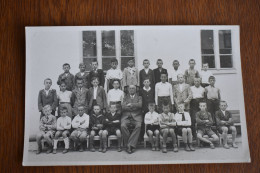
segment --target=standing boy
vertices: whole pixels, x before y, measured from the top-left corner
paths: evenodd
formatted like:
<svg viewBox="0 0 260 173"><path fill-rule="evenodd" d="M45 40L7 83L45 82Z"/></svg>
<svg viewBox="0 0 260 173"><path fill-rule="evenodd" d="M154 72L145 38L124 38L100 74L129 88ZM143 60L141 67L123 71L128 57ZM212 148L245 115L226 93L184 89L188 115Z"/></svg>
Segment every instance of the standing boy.
<svg viewBox="0 0 260 173"><path fill-rule="evenodd" d="M179 68L180 65L178 60L174 60L173 63L173 67L174 69L170 72L169 77L169 84L170 82L173 86L177 84L178 84L178 82L177 75L179 74L183 74L183 73Z"/></svg>
<svg viewBox="0 0 260 173"><path fill-rule="evenodd" d="M73 75L69 72L70 68L70 65L68 63L64 63L66 64L63 64L63 67L64 73L63 73L60 75L59 76L57 83L59 86L63 80L64 82L65 80L66 86L68 91L72 91L74 87L74 75Z"/></svg>
<svg viewBox="0 0 260 173"><path fill-rule="evenodd" d="M84 70L86 70L86 67L84 63L80 63L79 66L80 72L79 72L75 75L75 79L74 84L76 84L77 79L82 79L83 83L83 87L88 88L90 87L90 83L88 82L89 78L88 80L89 76L88 73Z"/></svg>
<svg viewBox="0 0 260 173"><path fill-rule="evenodd" d="M199 78L200 76L198 70L194 69L194 68L196 64L194 59L190 59L189 62L189 67L190 65L189 70L188 68L185 72L185 77L186 83L190 85L191 86L195 85L194 84L194 78Z"/></svg>
<svg viewBox="0 0 260 173"><path fill-rule="evenodd" d="M140 87L143 88L144 86L143 81L144 83L144 80L148 78L149 79L151 88L153 88L154 90L155 86L155 82L153 70L152 70L149 68L150 64L149 60L148 59L144 59L146 60L143 60L143 63L144 69L141 70L139 74L140 83Z"/></svg>
<svg viewBox="0 0 260 173"><path fill-rule="evenodd" d="M200 73L201 79L202 79L201 86L204 88L208 86L209 86L209 82L208 80L210 76L214 76L213 75L211 71L208 71L209 66L208 63L204 63L202 66L202 69Z"/></svg>
<svg viewBox="0 0 260 173"><path fill-rule="evenodd" d="M95 60L96 61L92 61L91 66L92 66L92 70L89 72L89 76L88 80L89 79L88 83L91 84L91 81L93 77L97 77L99 80L99 86L105 87L104 86L105 81L104 74L104 73L102 69L98 69L98 62Z"/></svg>
<svg viewBox="0 0 260 173"><path fill-rule="evenodd" d="M114 80L113 82L113 86L114 88L108 91L107 98L108 105L112 104L116 104L117 106L117 111L120 115L121 112L121 108L122 110L121 106L123 101L124 96L124 92L123 91L119 89L120 85L120 81L118 80Z"/></svg>
<svg viewBox="0 0 260 173"><path fill-rule="evenodd" d="M143 82L144 87L143 88L142 87L140 91L140 95L142 98L142 104L143 102L142 106L143 114L147 113L149 111L148 108L148 104L150 103L154 103L155 99L155 93L153 88L151 86L150 88L150 83L151 83L149 78L145 78Z"/></svg>
<svg viewBox="0 0 260 173"><path fill-rule="evenodd" d="M60 117L60 108L62 107L66 107L68 112L68 113L67 117L68 115L71 119L72 117L72 111L71 102L72 92L67 90L66 89L66 83L63 81L62 81L60 86L60 90L57 94L57 98L59 103L59 107L58 114Z"/></svg>
<svg viewBox="0 0 260 173"><path fill-rule="evenodd" d="M163 63L162 59L158 59L157 62L157 64L158 68L154 69L153 72L154 72L155 84L159 82L161 82L161 74L166 74L167 78L166 80L168 83L168 74L167 69L165 69L161 66L163 66Z"/></svg>
<svg viewBox="0 0 260 173"><path fill-rule="evenodd" d="M130 84L131 85L139 86L139 73L137 68L133 66L135 65L134 59L130 59L128 62L128 67L125 68L123 72L122 88L125 90L127 90L127 88Z"/></svg>

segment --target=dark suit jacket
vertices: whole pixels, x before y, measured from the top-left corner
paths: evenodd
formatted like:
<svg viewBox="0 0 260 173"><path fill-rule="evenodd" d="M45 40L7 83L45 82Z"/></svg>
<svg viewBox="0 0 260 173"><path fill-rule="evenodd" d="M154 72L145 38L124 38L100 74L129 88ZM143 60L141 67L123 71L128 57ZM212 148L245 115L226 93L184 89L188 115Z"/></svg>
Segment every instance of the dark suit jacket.
<svg viewBox="0 0 260 173"><path fill-rule="evenodd" d="M130 116L132 116L135 121L142 122L142 97L135 94L134 98L132 99L129 94L124 98L122 105L122 114L121 121L123 121L129 117ZM131 103L132 105L132 107L128 107L127 104L128 104Z"/></svg>
<svg viewBox="0 0 260 173"><path fill-rule="evenodd" d="M92 86L91 81L93 77L98 77L99 79L99 83L100 81L99 85L103 87L104 87L105 80L104 75L104 73L102 69L97 69L97 71L96 72L92 70L91 72L90 70L89 77L89 83L90 85L88 86Z"/></svg>
<svg viewBox="0 0 260 173"><path fill-rule="evenodd" d="M103 88L104 87L98 86L96 100L97 104L101 106L101 109L106 109L107 105L107 101L106 94ZM88 96L86 97L90 100L88 101L89 105L88 108L91 109L93 105L91 104L93 104L94 96L94 88L91 87L88 92Z"/></svg>
<svg viewBox="0 0 260 173"><path fill-rule="evenodd" d="M155 101L155 92L153 88L151 88L148 92L142 88L140 92L140 96L142 97L142 108L143 112L146 112L144 113L148 112L148 104L152 102L154 103Z"/></svg>
<svg viewBox="0 0 260 173"><path fill-rule="evenodd" d="M85 71L83 76L81 76L81 72L79 72L75 75L75 79L74 83L76 84L77 79L82 79L83 81L83 85L85 88L89 88L90 86L89 80L89 76L87 72L86 73Z"/></svg>
<svg viewBox="0 0 260 173"><path fill-rule="evenodd" d="M40 112L41 112L43 108L45 105L49 105L51 106L53 111L55 111L58 103L57 98L56 90L51 88L49 92L47 96L46 93L44 89L43 89L39 91L38 98L38 108Z"/></svg>
<svg viewBox="0 0 260 173"><path fill-rule="evenodd" d="M217 110L219 111L216 111L215 115L216 121L217 126L224 126L222 125L226 126L220 121L227 121L228 123L228 125L233 125L232 116L232 115L229 111L225 111L225 116L221 110ZM231 122L230 120L231 117Z"/></svg>
<svg viewBox="0 0 260 173"><path fill-rule="evenodd" d="M65 73L63 73L60 75L59 76L57 83L59 85L60 85L62 81L66 81L65 82L67 86L68 87L66 87L68 91L72 91L74 88L74 74L73 76L70 72L63 80L62 77L65 76Z"/></svg>
<svg viewBox="0 0 260 173"><path fill-rule="evenodd" d="M86 110L88 110L88 98L87 100L88 93L88 89L87 89L83 87L81 92L78 88L76 88L72 91L72 95L71 99L73 107L76 108L76 107L81 105L85 106Z"/></svg>
<svg viewBox="0 0 260 173"><path fill-rule="evenodd" d="M153 70L149 69L148 73L146 73L144 69L142 69L139 74L140 82L140 87L143 88L144 84L143 86L143 82L145 78L149 78L150 80L151 85L150 83L150 85L154 90L155 86L155 80Z"/></svg>
<svg viewBox="0 0 260 173"><path fill-rule="evenodd" d="M167 83L168 81L168 74L167 69L162 68L162 70L160 73L159 68L157 68L153 70L154 74L155 82L155 84L159 82L161 82L160 76L161 78L161 73L166 73L167 75Z"/></svg>

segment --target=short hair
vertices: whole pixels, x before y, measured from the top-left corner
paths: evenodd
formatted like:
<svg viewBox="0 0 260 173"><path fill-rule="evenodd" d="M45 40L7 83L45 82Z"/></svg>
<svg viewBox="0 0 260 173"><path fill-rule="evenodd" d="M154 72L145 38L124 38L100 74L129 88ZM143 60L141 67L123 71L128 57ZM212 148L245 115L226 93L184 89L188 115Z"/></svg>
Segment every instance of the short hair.
<svg viewBox="0 0 260 173"><path fill-rule="evenodd" d="M150 78L149 77L145 77L143 81L148 80L150 81Z"/></svg>
<svg viewBox="0 0 260 173"><path fill-rule="evenodd" d="M220 103L224 103L226 104L228 103L224 100L220 100Z"/></svg>
<svg viewBox="0 0 260 173"><path fill-rule="evenodd" d="M81 104L77 106L77 109L81 107L83 107L85 110L85 106L82 104Z"/></svg>
<svg viewBox="0 0 260 173"><path fill-rule="evenodd" d="M184 76L184 74L180 73L177 75L177 79L179 76Z"/></svg>
<svg viewBox="0 0 260 173"><path fill-rule="evenodd" d="M143 63L146 61L150 62L149 63L151 62L147 59L145 59L144 58Z"/></svg>
<svg viewBox="0 0 260 173"><path fill-rule="evenodd" d="M206 102L205 101L201 101L200 100L199 105L202 104L206 104Z"/></svg>
<svg viewBox="0 0 260 173"><path fill-rule="evenodd" d="M61 108L60 106L60 111L65 111L65 109L68 113L68 108L64 106L62 106Z"/></svg>
<svg viewBox="0 0 260 173"><path fill-rule="evenodd" d="M153 106L153 108L156 104L154 102L150 102L149 101L148 106Z"/></svg>
<svg viewBox="0 0 260 173"><path fill-rule="evenodd" d="M174 65L174 63L178 63L179 65L179 61L178 60L174 60L173 63Z"/></svg>
<svg viewBox="0 0 260 173"><path fill-rule="evenodd" d="M109 108L111 108L111 106L118 106L116 104L112 103L113 104L109 104Z"/></svg>
<svg viewBox="0 0 260 173"><path fill-rule="evenodd" d="M99 83L100 81L98 77L93 77L92 76L91 81L98 80Z"/></svg>
<svg viewBox="0 0 260 173"><path fill-rule="evenodd" d="M85 67L87 66L83 63L81 63L80 62L79 67L84 66Z"/></svg>
<svg viewBox="0 0 260 173"><path fill-rule="evenodd" d="M97 104L96 104L94 105L93 106L93 110L94 108L95 107L99 107L101 110L101 106Z"/></svg>
<svg viewBox="0 0 260 173"><path fill-rule="evenodd" d="M210 65L207 63L201 63L204 65Z"/></svg>
<svg viewBox="0 0 260 173"><path fill-rule="evenodd" d="M157 59L157 64L159 61L163 62L162 59Z"/></svg>
<svg viewBox="0 0 260 173"><path fill-rule="evenodd" d="M200 77L196 77L195 76L194 81L197 80L199 80L201 83L201 78Z"/></svg>
<svg viewBox="0 0 260 173"><path fill-rule="evenodd" d="M134 58L130 58L128 61L129 63L131 61L135 62Z"/></svg>
<svg viewBox="0 0 260 173"><path fill-rule="evenodd" d="M47 110L48 108L51 109L51 106L48 104L43 107L43 111Z"/></svg>
<svg viewBox="0 0 260 173"><path fill-rule="evenodd" d="M190 59L189 62L189 64L192 60L195 64L196 63L194 59Z"/></svg>
<svg viewBox="0 0 260 173"><path fill-rule="evenodd" d="M167 73L166 72L162 72L161 75L166 75L167 77Z"/></svg>
<svg viewBox="0 0 260 173"><path fill-rule="evenodd" d="M210 80L211 79L215 80L215 77L214 76L210 76L208 80L209 82Z"/></svg>
<svg viewBox="0 0 260 173"><path fill-rule="evenodd" d="M49 80L49 82L50 80L52 84L52 80L50 78L46 78L44 81L44 83L45 85L45 81Z"/></svg>
<svg viewBox="0 0 260 173"><path fill-rule="evenodd" d="M169 107L169 103L167 101L163 103L162 106L163 107Z"/></svg>
<svg viewBox="0 0 260 173"><path fill-rule="evenodd" d="M83 79L81 78L77 78L76 80L76 84L78 81L82 81L83 83Z"/></svg>
<svg viewBox="0 0 260 173"><path fill-rule="evenodd" d="M70 68L70 64L66 63L65 64L64 62L63 67L65 66L69 66Z"/></svg>
<svg viewBox="0 0 260 173"><path fill-rule="evenodd" d="M185 103L183 102L181 102L177 104L179 105L177 106L181 105L185 105Z"/></svg>
<svg viewBox="0 0 260 173"><path fill-rule="evenodd" d="M91 62L92 63L97 63L98 65L98 61L96 59Z"/></svg>
<svg viewBox="0 0 260 173"><path fill-rule="evenodd" d="M118 60L116 58L112 58L114 59L111 59L111 63L117 63L118 65Z"/></svg>
<svg viewBox="0 0 260 173"><path fill-rule="evenodd" d="M60 85L65 84L65 86L67 86L66 82L62 80L63 81L61 81L59 86L62 86Z"/></svg>
<svg viewBox="0 0 260 173"><path fill-rule="evenodd" d="M112 79L112 83L113 85L115 81L116 83L116 80L119 84L120 86L120 80L118 79L114 79L113 81Z"/></svg>

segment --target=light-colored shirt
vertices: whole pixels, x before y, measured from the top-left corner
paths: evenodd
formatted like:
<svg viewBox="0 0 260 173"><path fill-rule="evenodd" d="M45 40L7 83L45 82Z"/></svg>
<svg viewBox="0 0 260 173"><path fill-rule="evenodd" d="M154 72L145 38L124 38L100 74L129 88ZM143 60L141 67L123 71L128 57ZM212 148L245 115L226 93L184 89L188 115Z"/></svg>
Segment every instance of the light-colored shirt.
<svg viewBox="0 0 260 173"><path fill-rule="evenodd" d="M166 128L169 126L165 127L165 123L170 123L174 126L176 126L176 122L174 114L170 112L167 114L166 115L163 111L163 113L159 114L159 124L161 128Z"/></svg>
<svg viewBox="0 0 260 173"><path fill-rule="evenodd" d="M152 112L147 112L145 115L144 123L147 124L159 124L159 114L158 113L154 111L155 112L150 113Z"/></svg>
<svg viewBox="0 0 260 173"><path fill-rule="evenodd" d="M67 90L63 92L61 91L60 90L57 94L57 98L59 99L59 102L65 102L70 103L72 95L72 92L71 91L67 91Z"/></svg>
<svg viewBox="0 0 260 173"><path fill-rule="evenodd" d="M149 68L144 68L145 73L148 74L149 70Z"/></svg>
<svg viewBox="0 0 260 173"><path fill-rule="evenodd" d="M57 121L57 130L66 130L71 129L71 118L67 116L63 117L59 117Z"/></svg>
<svg viewBox="0 0 260 173"><path fill-rule="evenodd" d="M109 90L109 91L107 95L107 100L109 105L110 103L111 102L116 102L121 101L121 103L123 102L124 94L124 92L122 90L118 89L113 89Z"/></svg>
<svg viewBox="0 0 260 173"><path fill-rule="evenodd" d="M89 114L88 116L85 112L82 116L77 115L76 118L75 116L72 122L72 127L76 129L77 128L87 129L89 126ZM80 123L84 122L82 121L86 121L82 124L80 124Z"/></svg>
<svg viewBox="0 0 260 173"><path fill-rule="evenodd" d="M169 80L171 77L172 81L177 81L177 75L180 74L184 74L182 70L178 69L176 70L174 69L170 71L169 76Z"/></svg>
<svg viewBox="0 0 260 173"><path fill-rule="evenodd" d="M106 79L117 79L122 80L123 76L123 74L121 70L119 69L114 69L112 68L108 70L106 75Z"/></svg>
<svg viewBox="0 0 260 173"><path fill-rule="evenodd" d="M183 112L184 114L185 119L183 122L182 117L182 113L178 113L178 111L175 115L175 119L177 123L177 126L191 126L191 118L189 113L187 112Z"/></svg>
<svg viewBox="0 0 260 173"><path fill-rule="evenodd" d="M207 98L210 99L220 99L219 96L219 94L220 90L218 88L214 87L213 87L209 85L209 86L206 87L205 90L207 94Z"/></svg>
<svg viewBox="0 0 260 173"><path fill-rule="evenodd" d="M147 90L145 87L144 85L143 90L147 91L147 92L151 90L151 88L150 86Z"/></svg>
<svg viewBox="0 0 260 173"><path fill-rule="evenodd" d="M98 87L93 87L94 91L93 97L95 101L96 100L97 92Z"/></svg>
<svg viewBox="0 0 260 173"><path fill-rule="evenodd" d="M221 109L221 111L225 117L225 112L227 111L222 111Z"/></svg>
<svg viewBox="0 0 260 173"><path fill-rule="evenodd" d="M158 97L169 96L170 96L171 100L171 104L174 104L173 100L173 96L172 85L170 83L166 82L164 83L160 82L156 84L155 89L155 102L157 106L158 104Z"/></svg>
<svg viewBox="0 0 260 173"><path fill-rule="evenodd" d="M208 84L209 82L208 81L210 76L214 76L213 75L211 71L206 71L202 70L200 73L200 75L202 79L202 83L204 83Z"/></svg>
<svg viewBox="0 0 260 173"><path fill-rule="evenodd" d="M47 96L48 94L51 89L48 90L44 89L44 90L46 94Z"/></svg>
<svg viewBox="0 0 260 173"><path fill-rule="evenodd" d="M204 98L205 89L203 87L199 86L200 87L193 86L191 88L190 86L192 93L193 99L202 98Z"/></svg>

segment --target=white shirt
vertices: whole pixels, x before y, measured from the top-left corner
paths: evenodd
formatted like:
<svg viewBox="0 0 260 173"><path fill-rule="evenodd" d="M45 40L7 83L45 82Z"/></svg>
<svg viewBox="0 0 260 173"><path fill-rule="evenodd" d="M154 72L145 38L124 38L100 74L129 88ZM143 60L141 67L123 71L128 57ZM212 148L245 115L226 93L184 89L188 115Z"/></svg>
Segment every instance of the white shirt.
<svg viewBox="0 0 260 173"><path fill-rule="evenodd" d="M156 84L155 87L155 102L157 106L158 104L158 97L169 96L170 96L171 100L171 104L174 104L173 100L173 96L172 85L170 83L166 82L164 83L160 82Z"/></svg>
<svg viewBox="0 0 260 173"><path fill-rule="evenodd" d="M200 73L200 75L202 79L202 83L204 83L208 84L209 82L208 81L210 76L214 76L213 75L211 71L206 71L202 70Z"/></svg>
<svg viewBox="0 0 260 173"><path fill-rule="evenodd" d="M97 92L98 87L93 87L94 91L93 97L94 95L94 100L96 100Z"/></svg>
<svg viewBox="0 0 260 173"><path fill-rule="evenodd" d="M59 117L57 121L57 130L66 130L71 129L71 118L67 116L63 117ZM61 127L62 126L64 127Z"/></svg>
<svg viewBox="0 0 260 173"><path fill-rule="evenodd" d="M193 86L191 88L190 86L192 93L193 99L202 98L204 98L205 89L203 87L199 86L200 87Z"/></svg>
<svg viewBox="0 0 260 173"><path fill-rule="evenodd" d="M130 95L131 98L133 99L135 97L135 93L134 95Z"/></svg>
<svg viewBox="0 0 260 173"><path fill-rule="evenodd" d="M61 91L60 90L57 94L57 98L59 99L59 102L65 102L70 103L71 95L72 97L72 92L71 91L67 91L67 90L63 92Z"/></svg>
<svg viewBox="0 0 260 173"><path fill-rule="evenodd" d="M76 129L77 128L81 128L85 129L89 127L89 115L88 115L84 113L81 117L78 115L73 119L72 123L72 127ZM84 121L85 121L83 124L79 124Z"/></svg>
<svg viewBox="0 0 260 173"><path fill-rule="evenodd" d="M175 115L175 119L177 123L178 126L191 126L191 121L190 114L187 112L182 112L184 113L185 121L182 121L182 114L177 112Z"/></svg>
<svg viewBox="0 0 260 173"><path fill-rule="evenodd" d="M48 90L44 89L44 90L46 94L47 96L48 94L51 89Z"/></svg>
<svg viewBox="0 0 260 173"><path fill-rule="evenodd" d="M149 68L145 69L147 68L144 68L145 73L148 74L149 70Z"/></svg>
<svg viewBox="0 0 260 173"><path fill-rule="evenodd" d="M123 102L124 94L124 92L122 90L118 89L113 89L109 90L109 91L107 95L107 100L109 105L110 103L111 102L116 102L120 101Z"/></svg>
<svg viewBox="0 0 260 173"><path fill-rule="evenodd" d="M114 69L112 68L108 70L106 75L106 79L117 79L121 80L123 78L123 74L121 70L119 69Z"/></svg>
<svg viewBox="0 0 260 173"><path fill-rule="evenodd" d="M145 115L144 123L146 124L159 123L159 114L158 113L154 111L155 112L150 113L152 112L147 112Z"/></svg>
<svg viewBox="0 0 260 173"><path fill-rule="evenodd" d="M84 76L85 73L83 72L79 74L81 74L81 76Z"/></svg>
<svg viewBox="0 0 260 173"><path fill-rule="evenodd" d="M150 86L147 90L144 86L143 89L143 90L147 91L147 92L151 90L151 88Z"/></svg>
<svg viewBox="0 0 260 173"><path fill-rule="evenodd" d="M224 116L226 111L222 111L222 110L221 111L223 114Z"/></svg>
<svg viewBox="0 0 260 173"><path fill-rule="evenodd" d="M184 91L183 90L185 83L180 83L179 85L180 91Z"/></svg>
<svg viewBox="0 0 260 173"><path fill-rule="evenodd" d="M177 75L180 74L184 74L182 70L178 69L176 70L174 69L170 71L169 76L169 80L171 77L172 81L177 81Z"/></svg>

